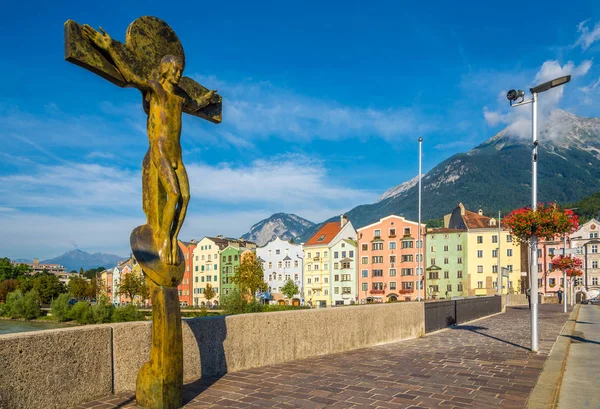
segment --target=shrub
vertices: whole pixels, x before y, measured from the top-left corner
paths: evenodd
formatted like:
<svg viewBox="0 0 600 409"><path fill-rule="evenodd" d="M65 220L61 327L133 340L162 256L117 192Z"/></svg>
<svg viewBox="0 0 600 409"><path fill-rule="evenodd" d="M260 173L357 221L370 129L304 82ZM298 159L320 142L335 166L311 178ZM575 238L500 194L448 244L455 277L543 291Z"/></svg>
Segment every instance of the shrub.
<svg viewBox="0 0 600 409"><path fill-rule="evenodd" d="M113 312L112 317L112 322L120 322L139 321L144 320L144 316L142 312L138 310L136 306L132 304L128 304L128 305L116 307Z"/></svg>
<svg viewBox="0 0 600 409"><path fill-rule="evenodd" d="M245 312L245 308L247 304L247 302L242 295L237 289L235 289L227 295L226 295L221 298L221 306L227 314L239 314Z"/></svg>
<svg viewBox="0 0 600 409"><path fill-rule="evenodd" d="M108 300L106 297L101 297L96 304L92 307L94 322L99 323L105 323L112 322L114 307Z"/></svg>
<svg viewBox="0 0 600 409"><path fill-rule="evenodd" d="M94 318L92 309L88 302L84 301L78 301L72 308L70 312L70 317L74 320L81 324L90 324L94 322Z"/></svg>
<svg viewBox="0 0 600 409"><path fill-rule="evenodd" d="M63 322L71 319L70 314L71 306L69 303L69 295L65 293L66 294L60 294L56 299L51 302L51 312L53 319L59 322Z"/></svg>
<svg viewBox="0 0 600 409"><path fill-rule="evenodd" d="M41 310L39 304L39 296L36 290L31 290L24 295L20 290L17 290L8 294L5 306L5 315L14 318L24 318L29 320L37 318L41 315Z"/></svg>

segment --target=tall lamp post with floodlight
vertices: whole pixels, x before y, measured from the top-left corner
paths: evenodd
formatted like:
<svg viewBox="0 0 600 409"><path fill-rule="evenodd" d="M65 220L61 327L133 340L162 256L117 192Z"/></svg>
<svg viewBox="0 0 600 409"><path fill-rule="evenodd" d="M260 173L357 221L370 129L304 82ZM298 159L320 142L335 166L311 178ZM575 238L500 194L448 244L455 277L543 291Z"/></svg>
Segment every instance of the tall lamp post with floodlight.
<svg viewBox="0 0 600 409"><path fill-rule="evenodd" d="M507 93L507 97L512 107L520 106L531 103L532 105L532 210L536 211L537 205L537 167L538 151L537 128L537 112L538 94L549 90L558 86L564 85L570 81L571 76L567 75L536 86L530 89L532 96L530 100L525 100L524 91L520 90L511 90ZM537 255L538 239L536 234L531 235L530 250L530 266L531 288L530 298L531 302L531 350L536 353L539 349L538 342L538 263Z"/></svg>

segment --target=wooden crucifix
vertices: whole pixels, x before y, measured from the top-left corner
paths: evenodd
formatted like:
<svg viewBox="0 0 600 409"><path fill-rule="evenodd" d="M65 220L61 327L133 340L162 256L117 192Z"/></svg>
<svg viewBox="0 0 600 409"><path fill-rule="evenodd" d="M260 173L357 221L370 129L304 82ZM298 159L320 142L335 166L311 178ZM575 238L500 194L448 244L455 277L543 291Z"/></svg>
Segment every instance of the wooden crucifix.
<svg viewBox="0 0 600 409"><path fill-rule="evenodd" d="M120 87L135 87L142 92L144 109L148 116L147 125L149 149L143 161L142 175L143 208L148 223L133 230L130 240L133 253L148 279L152 303L152 341L150 359L139 371L136 386L136 398L139 405L146 408L180 408L182 401L183 367L182 330L177 287L181 282L185 268L183 254L178 245L178 235L184 221L190 196L188 178L182 159L180 140L183 113L191 114L215 123L221 123L222 102L220 96L187 77L181 77L185 66L185 57L182 45L173 30L163 21L155 17L145 16L137 19L128 27L125 44L115 41L101 29L97 31L87 25L82 26L69 19L65 24L65 59L97 74Z"/></svg>

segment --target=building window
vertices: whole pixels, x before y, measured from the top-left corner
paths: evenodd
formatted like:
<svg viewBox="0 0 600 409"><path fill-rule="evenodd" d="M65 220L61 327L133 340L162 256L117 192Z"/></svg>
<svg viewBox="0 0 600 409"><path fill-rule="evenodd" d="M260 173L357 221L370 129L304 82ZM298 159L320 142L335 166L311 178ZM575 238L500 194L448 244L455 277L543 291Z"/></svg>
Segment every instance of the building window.
<svg viewBox="0 0 600 409"><path fill-rule="evenodd" d="M506 238L506 242L508 243L512 242L512 235L507 235Z"/></svg>
<svg viewBox="0 0 600 409"><path fill-rule="evenodd" d="M444 271L444 279L448 279L449 277L449 271Z"/></svg>
<svg viewBox="0 0 600 409"><path fill-rule="evenodd" d="M457 290L457 291L462 292L463 290L463 285L462 283L458 283Z"/></svg>
<svg viewBox="0 0 600 409"><path fill-rule="evenodd" d="M395 277L396 275L396 269L390 269L389 272L389 276L391 277Z"/></svg>
<svg viewBox="0 0 600 409"><path fill-rule="evenodd" d="M432 285L429 287L431 290L431 292L435 293L439 292L439 286L437 285Z"/></svg>
<svg viewBox="0 0 600 409"><path fill-rule="evenodd" d="M449 251L449 246L448 245L444 245L444 250L445 252Z"/></svg>
<svg viewBox="0 0 600 409"><path fill-rule="evenodd" d="M336 252L334 252L334 259L340 258L339 257L338 258L339 254L336 250Z"/></svg>
<svg viewBox="0 0 600 409"><path fill-rule="evenodd" d="M447 291L450 292L452 291L452 286L451 284L447 284Z"/></svg>
<svg viewBox="0 0 600 409"><path fill-rule="evenodd" d="M462 270L458 270L457 273L457 278L461 278L463 277L463 273Z"/></svg>
<svg viewBox="0 0 600 409"><path fill-rule="evenodd" d="M377 230L374 230L374 238L380 238L381 234L381 232L378 228Z"/></svg>
<svg viewBox="0 0 600 409"><path fill-rule="evenodd" d="M404 262L412 262L413 260L413 255L402 255L402 257L401 261Z"/></svg>
<svg viewBox="0 0 600 409"><path fill-rule="evenodd" d="M435 246L431 246L430 249L431 252L435 252L436 250Z"/></svg>
<svg viewBox="0 0 600 409"><path fill-rule="evenodd" d="M341 253L341 257L344 258L346 258L346 251L342 251Z"/></svg>
<svg viewBox="0 0 600 409"><path fill-rule="evenodd" d="M498 257L498 251L499 250L496 249L492 250L492 257Z"/></svg>
<svg viewBox="0 0 600 409"><path fill-rule="evenodd" d="M351 249L351 251L349 251L349 257L352 258L354 257L354 253Z"/></svg>
<svg viewBox="0 0 600 409"><path fill-rule="evenodd" d="M598 245L592 245L591 248L591 253L595 253L594 254L598 253Z"/></svg>
<svg viewBox="0 0 600 409"><path fill-rule="evenodd" d="M513 265L507 265L507 268L509 272L513 272Z"/></svg>
<svg viewBox="0 0 600 409"><path fill-rule="evenodd" d="M598 285L598 278L596 277L592 277L592 285Z"/></svg>
<svg viewBox="0 0 600 409"><path fill-rule="evenodd" d="M492 238L492 243L498 243L498 237L497 235L493 235Z"/></svg>
<svg viewBox="0 0 600 409"><path fill-rule="evenodd" d="M483 243L483 236L477 236L477 243L479 244Z"/></svg>
<svg viewBox="0 0 600 409"><path fill-rule="evenodd" d="M401 272L402 276L412 276L413 274L413 269L411 268L402 268Z"/></svg>
<svg viewBox="0 0 600 409"><path fill-rule="evenodd" d="M483 285L483 281L478 281L477 284L477 288L480 289L484 288Z"/></svg>
<svg viewBox="0 0 600 409"><path fill-rule="evenodd" d="M401 248L405 249L408 248L414 248L413 241L409 240L403 240L401 243Z"/></svg>
<svg viewBox="0 0 600 409"><path fill-rule="evenodd" d="M334 287L334 294L339 294L339 287Z"/></svg>
<svg viewBox="0 0 600 409"><path fill-rule="evenodd" d="M396 249L396 242L392 241L390 242L389 243L389 249L391 250Z"/></svg>
<svg viewBox="0 0 600 409"><path fill-rule="evenodd" d="M413 283L411 282L403 282L402 285L402 289L407 290L411 290L413 287Z"/></svg>
<svg viewBox="0 0 600 409"><path fill-rule="evenodd" d="M589 232L589 237L590 239L594 238L598 238L598 232L591 232L590 234Z"/></svg>
<svg viewBox="0 0 600 409"><path fill-rule="evenodd" d="M396 261L396 256L394 255L390 255L389 257L390 263L395 263Z"/></svg>
<svg viewBox="0 0 600 409"><path fill-rule="evenodd" d="M510 257L513 255L512 250L513 249L507 249L507 256Z"/></svg>
<svg viewBox="0 0 600 409"><path fill-rule="evenodd" d="M457 259L457 263L460 264L462 264L463 260L462 262L462 257L458 257Z"/></svg>
<svg viewBox="0 0 600 409"><path fill-rule="evenodd" d="M340 263L336 262L334 264L334 270L338 270L339 268L339 264Z"/></svg>
<svg viewBox="0 0 600 409"><path fill-rule="evenodd" d="M372 270L372 277L382 277L383 275L383 270L379 270L379 269L377 270Z"/></svg>
<svg viewBox="0 0 600 409"><path fill-rule="evenodd" d="M439 277L439 272L435 271L437 272L429 272L429 279L431 280L440 278Z"/></svg>
<svg viewBox="0 0 600 409"><path fill-rule="evenodd" d="M404 233L405 237L407 235L409 236L411 233L410 228L404 228Z"/></svg>
<svg viewBox="0 0 600 409"><path fill-rule="evenodd" d="M396 235L396 229L394 228L390 228L389 231L389 236L391 237L395 237Z"/></svg>
<svg viewBox="0 0 600 409"><path fill-rule="evenodd" d="M483 250L477 250L477 256L478 258L482 258L483 256Z"/></svg>
<svg viewBox="0 0 600 409"><path fill-rule="evenodd" d="M458 244L457 247L457 251L462 251L462 244Z"/></svg>
<svg viewBox="0 0 600 409"><path fill-rule="evenodd" d="M444 259L444 264L449 264L449 259L450 258L446 257Z"/></svg>
<svg viewBox="0 0 600 409"><path fill-rule="evenodd" d="M373 256L372 258L372 262L373 264L378 263L383 263L383 256Z"/></svg>
<svg viewBox="0 0 600 409"><path fill-rule="evenodd" d="M362 283L362 291L367 291L368 289L368 283Z"/></svg>
<svg viewBox="0 0 600 409"><path fill-rule="evenodd" d="M598 261L594 260L592 262L592 268L594 269L598 268Z"/></svg>
<svg viewBox="0 0 600 409"><path fill-rule="evenodd" d="M365 256L361 258L361 263L364 264L368 264L368 257Z"/></svg>
<svg viewBox="0 0 600 409"><path fill-rule="evenodd" d="M368 270L361 270L361 273L362 277L368 277Z"/></svg>
<svg viewBox="0 0 600 409"><path fill-rule="evenodd" d="M363 244L361 245L362 251L368 251L368 244Z"/></svg>
<svg viewBox="0 0 600 409"><path fill-rule="evenodd" d="M498 267L497 265L493 265L492 268L492 273L497 273L498 271Z"/></svg>
<svg viewBox="0 0 600 409"><path fill-rule="evenodd" d="M479 273L483 273L483 267L482 265L478 265L477 268L477 272Z"/></svg>
<svg viewBox="0 0 600 409"><path fill-rule="evenodd" d="M383 242L378 242L376 243L372 243L372 250L383 250Z"/></svg>
<svg viewBox="0 0 600 409"><path fill-rule="evenodd" d="M390 284L389 289L392 290L396 290L396 282L390 282Z"/></svg>
<svg viewBox="0 0 600 409"><path fill-rule="evenodd" d="M307 278L307 284L311 284L311 278L309 278L311 277Z"/></svg>

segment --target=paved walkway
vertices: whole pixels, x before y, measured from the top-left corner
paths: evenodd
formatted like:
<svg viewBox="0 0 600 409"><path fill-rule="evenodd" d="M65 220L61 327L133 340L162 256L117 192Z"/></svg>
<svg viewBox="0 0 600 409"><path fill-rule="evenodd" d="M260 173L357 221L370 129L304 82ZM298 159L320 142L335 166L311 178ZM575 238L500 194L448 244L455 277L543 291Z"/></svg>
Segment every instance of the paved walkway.
<svg viewBox="0 0 600 409"><path fill-rule="evenodd" d="M600 408L600 364L599 360L600 356L600 306L590 305L582 305L576 322L569 351L567 357L566 367L561 385L557 409L565 409Z"/></svg>
<svg viewBox="0 0 600 409"><path fill-rule="evenodd" d="M421 338L351 351L339 354L318 357L227 374L220 378L200 380L184 387L185 408L385 408L524 408L529 394L534 386L549 352L567 318L560 305L540 305L540 354L529 353L529 311L527 307L508 308L507 312ZM125 394L87 403L77 408L93 408L136 407L133 394Z"/></svg>

